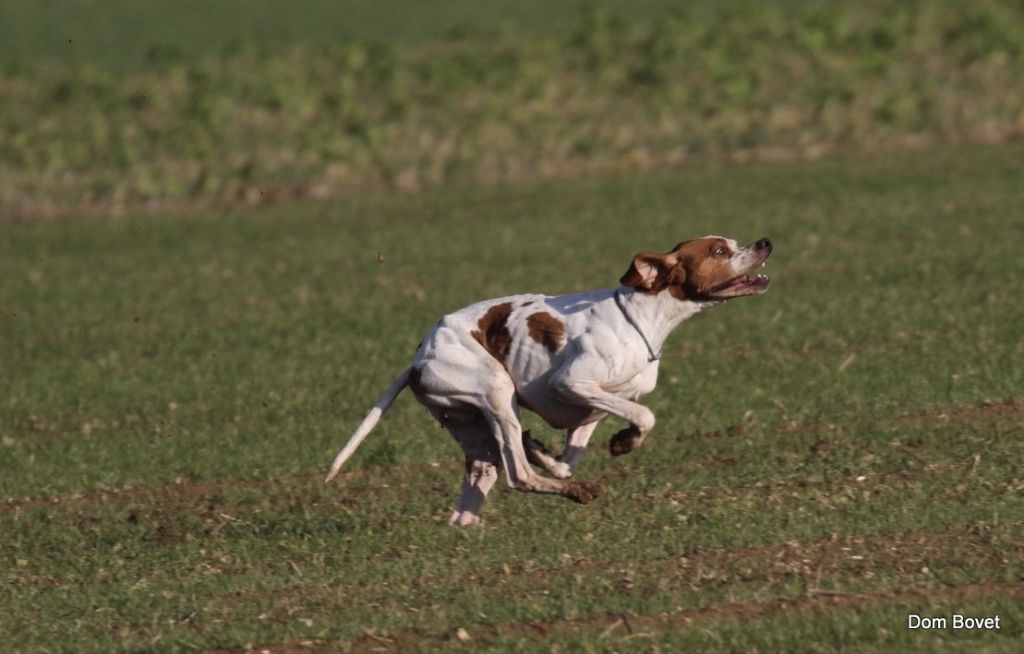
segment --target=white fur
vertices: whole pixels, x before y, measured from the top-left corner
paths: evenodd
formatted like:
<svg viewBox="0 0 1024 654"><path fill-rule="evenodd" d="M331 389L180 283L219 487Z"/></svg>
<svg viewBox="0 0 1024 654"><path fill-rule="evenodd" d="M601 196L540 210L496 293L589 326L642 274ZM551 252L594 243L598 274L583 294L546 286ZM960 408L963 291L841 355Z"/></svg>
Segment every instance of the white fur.
<svg viewBox="0 0 1024 654"><path fill-rule="evenodd" d="M585 503L601 492L597 485L567 480L577 469L598 421L610 413L631 425L613 438L623 453L640 445L656 423L653 413L636 400L655 389L660 360L651 360L650 351L659 352L668 336L682 322L717 302L678 299L668 292L646 293L620 286L621 309L616 303L614 290L601 290L558 296L523 294L479 302L444 316L428 334L416 352L411 366L395 379L336 458L326 479L331 481L405 385L412 385L418 399L450 431L465 451L467 468L463 491L450 520L455 526L477 522L485 499L503 467L508 486L525 491L557 493ZM552 426L566 430L566 447L557 458L523 435L519 417L520 407L528 407ZM510 310L502 324L509 336L507 355L501 361L482 344L481 324L490 309L508 304ZM530 315L544 313L562 324L565 333L556 351L530 335ZM728 241L733 267L740 275L762 263L768 254ZM541 476L530 467L529 458L556 478Z"/></svg>

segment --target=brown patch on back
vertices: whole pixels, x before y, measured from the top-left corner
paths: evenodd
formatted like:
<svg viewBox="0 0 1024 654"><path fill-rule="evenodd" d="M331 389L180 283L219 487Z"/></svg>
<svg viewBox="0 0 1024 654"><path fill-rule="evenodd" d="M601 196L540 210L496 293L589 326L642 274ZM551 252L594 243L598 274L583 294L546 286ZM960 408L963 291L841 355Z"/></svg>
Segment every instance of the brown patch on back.
<svg viewBox="0 0 1024 654"><path fill-rule="evenodd" d="M530 315L527 319L529 335L533 340L545 346L550 352L555 353L564 345L565 337L565 328L562 322L547 312L538 312Z"/></svg>
<svg viewBox="0 0 1024 654"><path fill-rule="evenodd" d="M510 349L512 338L507 326L508 318L512 310L511 302L507 302L490 307L487 311L478 321L478 330L471 331L471 336L476 340L497 360L503 365Z"/></svg>

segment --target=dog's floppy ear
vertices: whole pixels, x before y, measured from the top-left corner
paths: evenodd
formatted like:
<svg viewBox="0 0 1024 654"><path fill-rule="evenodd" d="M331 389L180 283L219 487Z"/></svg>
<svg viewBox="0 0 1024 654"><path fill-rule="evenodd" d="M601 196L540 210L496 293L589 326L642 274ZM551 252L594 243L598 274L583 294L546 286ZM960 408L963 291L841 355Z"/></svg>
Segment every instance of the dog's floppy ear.
<svg viewBox="0 0 1024 654"><path fill-rule="evenodd" d="M655 293L662 290L671 283L681 283L682 280L675 279L680 273L676 258L671 254L638 253L634 258L627 270L620 279L620 284L647 293Z"/></svg>

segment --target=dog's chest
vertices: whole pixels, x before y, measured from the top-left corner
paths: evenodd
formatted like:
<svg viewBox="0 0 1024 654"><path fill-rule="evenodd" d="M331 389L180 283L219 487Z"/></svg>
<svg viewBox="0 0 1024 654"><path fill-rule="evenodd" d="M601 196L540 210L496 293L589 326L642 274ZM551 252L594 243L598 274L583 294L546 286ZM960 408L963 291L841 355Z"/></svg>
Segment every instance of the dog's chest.
<svg viewBox="0 0 1024 654"><path fill-rule="evenodd" d="M648 394L654 390L656 386L658 377L658 361L654 361L645 366L640 372L620 383L611 383L605 386L605 390L621 397L633 400Z"/></svg>

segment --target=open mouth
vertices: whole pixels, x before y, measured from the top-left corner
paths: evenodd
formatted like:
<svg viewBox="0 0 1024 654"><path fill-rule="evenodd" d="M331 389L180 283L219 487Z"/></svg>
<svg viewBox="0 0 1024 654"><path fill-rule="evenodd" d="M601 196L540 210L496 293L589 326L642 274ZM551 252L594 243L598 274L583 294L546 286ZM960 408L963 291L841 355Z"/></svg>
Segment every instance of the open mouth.
<svg viewBox="0 0 1024 654"><path fill-rule="evenodd" d="M713 299L726 299L763 293L770 287L770 279L765 275L761 274L751 275L750 273L757 268L763 268L772 251L771 242L765 238L744 249L743 259L748 259L752 253L754 260L741 268L744 272L710 289L706 294Z"/></svg>
<svg viewBox="0 0 1024 654"><path fill-rule="evenodd" d="M737 276L718 286L710 290L708 294L712 297L719 298L728 298L762 293L766 291L770 284L770 279L764 275L751 276L747 274Z"/></svg>

